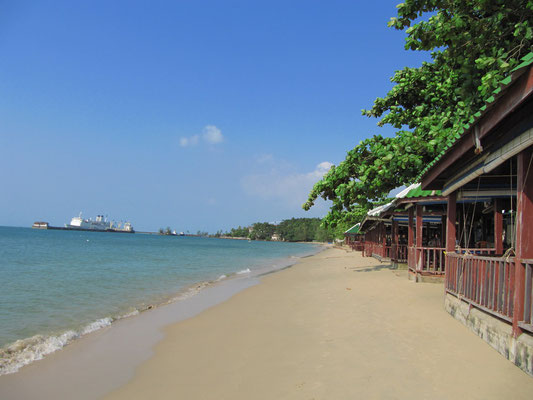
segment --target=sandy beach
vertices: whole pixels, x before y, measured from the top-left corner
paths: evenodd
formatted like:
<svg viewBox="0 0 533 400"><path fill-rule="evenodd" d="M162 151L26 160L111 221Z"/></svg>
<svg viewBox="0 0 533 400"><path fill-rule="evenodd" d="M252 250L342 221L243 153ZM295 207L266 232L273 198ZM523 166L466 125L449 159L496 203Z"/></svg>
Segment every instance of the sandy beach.
<svg viewBox="0 0 533 400"><path fill-rule="evenodd" d="M292 267L263 277L260 284L244 290L228 300L193 317L165 328L164 337L154 348L154 355L138 367L131 381L108 395L106 399L423 399L530 399L533 392L533 379L512 364L443 310L443 286L438 284L416 284L408 281L402 271L395 271L371 258L362 258L358 252L330 249L304 260Z"/></svg>

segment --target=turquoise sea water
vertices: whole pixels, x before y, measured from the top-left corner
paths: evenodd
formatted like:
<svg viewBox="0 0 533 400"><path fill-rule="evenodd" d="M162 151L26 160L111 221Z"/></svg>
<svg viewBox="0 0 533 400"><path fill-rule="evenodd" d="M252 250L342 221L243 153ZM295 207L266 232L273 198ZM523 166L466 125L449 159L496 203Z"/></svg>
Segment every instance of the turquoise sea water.
<svg viewBox="0 0 533 400"><path fill-rule="evenodd" d="M172 299L193 294L201 282L213 282L237 274L246 274L261 270L275 269L293 262L294 258L318 252L319 246L300 243L255 242L191 237L164 237L155 235L39 230L27 228L0 227L0 374L14 372L21 366L60 348L76 338L107 325L119 318L133 314Z"/></svg>

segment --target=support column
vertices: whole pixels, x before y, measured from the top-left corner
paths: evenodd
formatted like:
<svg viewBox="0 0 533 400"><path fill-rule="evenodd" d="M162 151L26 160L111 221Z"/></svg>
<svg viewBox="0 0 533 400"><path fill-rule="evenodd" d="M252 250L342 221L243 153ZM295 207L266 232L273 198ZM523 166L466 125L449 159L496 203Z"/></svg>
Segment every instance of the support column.
<svg viewBox="0 0 533 400"><path fill-rule="evenodd" d="M525 287L525 268L520 260L533 258L533 242L531 239L533 236L533 172L530 171L533 158L533 150L531 147L518 154L517 159L517 212L516 223L515 276L514 283L515 285L513 315L513 336L518 337L522 332L517 323L523 320Z"/></svg>
<svg viewBox="0 0 533 400"><path fill-rule="evenodd" d="M408 246L409 248L413 246L414 244L414 235L413 226L414 214L414 210L412 206L408 211Z"/></svg>
<svg viewBox="0 0 533 400"><path fill-rule="evenodd" d="M422 253L421 246L422 248L423 230L423 224L422 205L417 204L416 207L416 248L417 248L415 252L416 256L416 270L422 270L423 261L422 258Z"/></svg>
<svg viewBox="0 0 533 400"><path fill-rule="evenodd" d="M446 231L447 219L447 215L443 215L441 219L441 227L440 246L437 247L447 248L446 247Z"/></svg>
<svg viewBox="0 0 533 400"><path fill-rule="evenodd" d="M494 199L494 239L495 255L503 255L503 242L502 238L503 232L503 222L502 207L502 203L501 199Z"/></svg>
<svg viewBox="0 0 533 400"><path fill-rule="evenodd" d="M456 240L456 191L448 195L447 202L447 211L446 234L446 241L445 243L446 251L451 253L455 252Z"/></svg>
<svg viewBox="0 0 533 400"><path fill-rule="evenodd" d="M391 240L391 247L392 245L391 252L391 259L396 262L398 262L398 254L399 236L398 221L394 220L394 217L392 223Z"/></svg>
<svg viewBox="0 0 533 400"><path fill-rule="evenodd" d="M413 246L414 246L414 231L413 227L414 219L414 208L410 207L408 211L408 247L407 251L408 261L408 268L415 268L416 266L415 254Z"/></svg>
<svg viewBox="0 0 533 400"><path fill-rule="evenodd" d="M386 257L386 226L384 222L382 222L382 235L381 239L382 249L382 258Z"/></svg>

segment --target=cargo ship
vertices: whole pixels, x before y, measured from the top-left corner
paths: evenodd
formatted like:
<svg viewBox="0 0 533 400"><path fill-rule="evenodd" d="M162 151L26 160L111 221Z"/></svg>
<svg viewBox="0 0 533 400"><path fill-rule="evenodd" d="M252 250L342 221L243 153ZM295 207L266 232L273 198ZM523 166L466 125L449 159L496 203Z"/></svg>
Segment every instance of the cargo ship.
<svg viewBox="0 0 533 400"><path fill-rule="evenodd" d="M79 216L72 218L69 224L67 224L63 227L55 227L51 226L46 222L38 221L33 224L31 228L40 229L63 230L93 231L98 232L136 233L135 232L130 222L120 223L108 220L102 215L97 215L95 220L83 218L81 211Z"/></svg>

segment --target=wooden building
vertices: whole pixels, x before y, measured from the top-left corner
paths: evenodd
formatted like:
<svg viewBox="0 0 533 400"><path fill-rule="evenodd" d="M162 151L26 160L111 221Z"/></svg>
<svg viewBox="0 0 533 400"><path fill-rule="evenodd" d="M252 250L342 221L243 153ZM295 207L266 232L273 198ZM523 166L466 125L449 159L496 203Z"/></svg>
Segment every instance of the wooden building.
<svg viewBox="0 0 533 400"><path fill-rule="evenodd" d="M419 280L427 276L438 277L444 281L446 296L446 308L450 313L470 327L494 347L529 374L533 375L533 53L530 53L494 93L478 113L465 125L461 134L450 139L444 151L420 173L420 183L406 188L389 203L371 210L361 224L360 231L365 234L363 255L391 261L396 266L407 265L409 276Z"/></svg>
<svg viewBox="0 0 533 400"><path fill-rule="evenodd" d="M360 229L360 223L357 223L346 231L344 233L345 240L345 244L352 248L352 250L358 251L362 251L364 247L364 235L361 234Z"/></svg>
<svg viewBox="0 0 533 400"><path fill-rule="evenodd" d="M530 53L494 93L487 103L466 126L462 135L449 144L447 148L421 175L421 187L425 190L438 190L447 198L445 255L446 271L445 287L448 310L453 314L463 307L466 311L462 317L469 326L470 310L474 308L482 312L479 316L489 316L503 325L491 335L485 335L485 339L528 373L533 374L533 147L533 53ZM465 198L469 200L466 207L471 213L465 212ZM509 326L511 334L507 335L505 324ZM460 248L464 242L467 248Z"/></svg>

